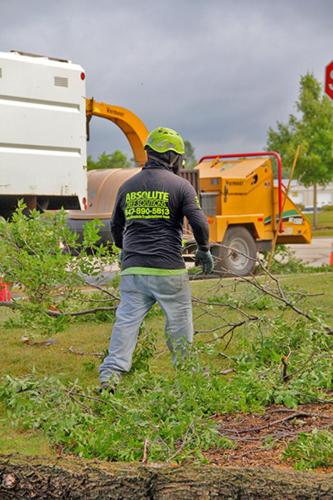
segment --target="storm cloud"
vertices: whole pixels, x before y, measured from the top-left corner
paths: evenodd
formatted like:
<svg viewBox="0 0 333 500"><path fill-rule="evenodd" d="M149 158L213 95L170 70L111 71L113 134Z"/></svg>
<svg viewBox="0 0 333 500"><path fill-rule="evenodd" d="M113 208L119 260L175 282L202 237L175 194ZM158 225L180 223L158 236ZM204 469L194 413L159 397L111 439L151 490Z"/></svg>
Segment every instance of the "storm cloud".
<svg viewBox="0 0 333 500"><path fill-rule="evenodd" d="M332 0L170 0L166 2L159 0L94 0L59 0L55 2L44 0L0 0L0 52L14 49L67 58L83 66L87 75L87 95L99 100L129 108L141 118L149 129L162 125L177 129L194 145L197 155L227 152L238 152L262 149L266 142L267 129L279 120L285 121L294 110L294 103L297 98L300 76L310 70L323 82L325 65L333 59ZM95 158L103 151L110 152L117 148L129 153L129 147L121 132L110 122L93 118L89 151Z"/></svg>

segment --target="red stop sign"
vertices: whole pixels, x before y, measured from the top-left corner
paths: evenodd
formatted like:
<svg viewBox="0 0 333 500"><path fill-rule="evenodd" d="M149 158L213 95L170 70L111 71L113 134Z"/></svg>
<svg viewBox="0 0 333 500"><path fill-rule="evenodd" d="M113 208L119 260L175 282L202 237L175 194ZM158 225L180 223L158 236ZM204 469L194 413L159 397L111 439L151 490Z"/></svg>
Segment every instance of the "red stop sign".
<svg viewBox="0 0 333 500"><path fill-rule="evenodd" d="M328 96L332 99L333 99L333 61L332 61L326 66L325 75L325 91Z"/></svg>

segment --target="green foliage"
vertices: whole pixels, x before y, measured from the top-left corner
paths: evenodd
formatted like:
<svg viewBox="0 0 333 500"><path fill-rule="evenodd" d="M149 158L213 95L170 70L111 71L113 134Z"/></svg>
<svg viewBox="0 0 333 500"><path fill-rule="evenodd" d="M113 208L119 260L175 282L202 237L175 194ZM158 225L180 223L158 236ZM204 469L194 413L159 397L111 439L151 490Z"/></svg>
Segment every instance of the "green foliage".
<svg viewBox="0 0 333 500"><path fill-rule="evenodd" d="M97 169L123 168L128 168L134 165L130 162L125 154L119 150L115 150L112 154L108 154L104 151L99 157L97 161L93 161L92 157L88 155L88 164L87 166L88 170Z"/></svg>
<svg viewBox="0 0 333 500"><path fill-rule="evenodd" d="M286 449L283 455L285 459L290 459L295 462L295 466L297 470L312 469L318 467L328 467L333 465L333 433L327 430L321 430L315 429L310 433L300 433L295 441L291 442Z"/></svg>
<svg viewBox="0 0 333 500"><path fill-rule="evenodd" d="M232 308L245 308L249 310L255 310L260 311L264 310L269 309L275 306L275 302L270 296L261 294L258 290L252 289L250 288L244 293L242 297L236 296L232 294L228 293L223 294L216 296L212 296L207 299L208 303L213 304L223 304Z"/></svg>
<svg viewBox="0 0 333 500"><path fill-rule="evenodd" d="M149 442L149 457L151 461L169 460L181 461L190 457L203 460L202 452L212 447L226 448L234 446L230 439L220 436L215 421L207 418L210 412L209 396L213 393L215 402L219 399L218 386L213 387L210 378L199 368L189 362L185 368L177 372L170 380L162 374L152 377L148 372L140 371L123 381L119 390L114 396L104 393L97 398L91 390L85 391L76 384L67 386L51 376L38 379L35 375L19 380L7 376L0 390L0 400L5 400L12 423L22 429L40 429L46 433L52 444L63 447L65 452L71 452L87 458L97 457L104 460L137 461L142 459L145 440Z"/></svg>
<svg viewBox="0 0 333 500"><path fill-rule="evenodd" d="M184 142L185 148L185 152L184 156L185 164L184 168L188 169L192 169L196 166L197 162L195 155L195 150L190 141L186 140Z"/></svg>
<svg viewBox="0 0 333 500"><path fill-rule="evenodd" d="M204 460L204 452L211 448L231 448L235 444L219 433L218 423L212 416L218 414L241 412L258 412L268 405L276 403L291 407L325 397L325 391L332 391L332 338L318 322L314 325L301 318L293 322L277 318L270 320L266 318L261 325L248 330L246 338L236 354L228 357L235 371L232 377L222 376L216 365L219 347L202 343L191 349L180 367L169 373L152 371L149 365L155 354L154 338L150 338L145 331L141 331L139 348L134 360L136 368L132 373L122 378L115 395L106 393L96 396L92 388L83 388L74 383L68 385L53 377L40 378L35 374L20 379L6 376L0 387L0 399L6 406L10 420L17 428L42 430L53 444L62 447L64 451L88 458L96 457L104 460L137 461L142 459L144 443L149 441L149 461L182 461L190 459ZM284 380L281 373L281 358L288 356L288 381ZM85 369L93 369L90 363Z"/></svg>
<svg viewBox="0 0 333 500"><path fill-rule="evenodd" d="M100 221L94 221L84 225L83 242L79 244L77 235L68 228L66 221L66 211L59 211L52 215L45 215L35 210L26 215L25 206L21 201L10 221L0 220L0 273L3 277L5 282L12 283L21 289L22 298L14 302L15 310L19 313L7 323L13 325L22 325L30 335L34 332L41 332L49 335L63 330L71 319L70 313L87 304L87 300L82 293L81 288L85 281L85 275L94 275L99 273L103 264L112 260L106 247L98 245ZM57 317L50 315L50 310L61 312ZM71 251L75 251L76 257L72 258Z"/></svg>
<svg viewBox="0 0 333 500"><path fill-rule="evenodd" d="M285 166L290 170L297 146L301 145L301 155L298 161L295 174L298 180L306 186L317 184L323 185L333 180L333 159L332 155L333 133L333 107L331 101L321 90L321 85L310 72L300 78L300 87L299 98L296 105L299 116L290 115L288 124L277 122L277 130L270 128L268 132L267 149L278 151L282 156Z"/></svg>
<svg viewBox="0 0 333 500"><path fill-rule="evenodd" d="M233 380L232 384L237 384L241 394L243 390L243 378L250 379L254 389L249 390L249 395L253 405L255 400L262 406L269 404L283 404L289 407L295 407L299 404L315 401L319 394L332 388L332 360L329 354L333 346L332 339L325 331L322 325L315 327L302 319L298 319L293 322L279 317L270 320L266 317L262 322L259 335L254 338L249 335L250 339L244 340L239 353L233 357L237 373ZM283 377L282 359L288 359L287 379Z"/></svg>
<svg viewBox="0 0 333 500"><path fill-rule="evenodd" d="M157 332L146 332L144 322L140 327L138 343L133 356L132 367L132 371L142 370L149 372L150 370L150 362L152 357L156 351Z"/></svg>

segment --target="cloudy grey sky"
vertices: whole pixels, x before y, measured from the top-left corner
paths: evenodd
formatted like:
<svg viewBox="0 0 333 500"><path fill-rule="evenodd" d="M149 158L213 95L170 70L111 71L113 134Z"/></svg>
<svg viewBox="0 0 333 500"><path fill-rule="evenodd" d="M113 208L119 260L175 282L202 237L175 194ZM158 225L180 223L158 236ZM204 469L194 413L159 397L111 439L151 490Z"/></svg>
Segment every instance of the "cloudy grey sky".
<svg viewBox="0 0 333 500"><path fill-rule="evenodd" d="M300 75L310 70L323 82L325 65L333 59L333 0L94 0L0 0L0 52L15 49L67 58L84 66L87 76L87 95L103 101L129 108L141 118L149 129L162 125L178 129L194 146L198 157L204 154L258 150L265 145L268 126L274 126L277 120L286 121L297 97ZM109 121L93 118L89 151L95 157L103 151L110 152L117 148L130 153L129 147L120 130Z"/></svg>

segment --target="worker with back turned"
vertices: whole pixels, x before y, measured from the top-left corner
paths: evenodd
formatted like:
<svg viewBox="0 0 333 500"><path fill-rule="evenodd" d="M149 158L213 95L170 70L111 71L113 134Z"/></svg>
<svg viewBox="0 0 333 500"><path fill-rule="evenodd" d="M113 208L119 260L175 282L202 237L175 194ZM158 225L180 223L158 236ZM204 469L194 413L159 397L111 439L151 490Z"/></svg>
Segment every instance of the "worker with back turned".
<svg viewBox="0 0 333 500"><path fill-rule="evenodd" d="M154 304L158 303L163 311L166 321L165 326L166 342L172 354L174 363L183 358L188 344L192 342L193 332L191 294L187 271L182 256L182 225L184 216L189 220L198 248L196 257L206 274L213 271L213 261L208 242L209 229L206 217L200 207L196 192L190 183L177 175L183 163L184 142L180 134L171 129L159 127L149 134L145 147L148 159L143 169L137 174L125 182L119 189L111 223L111 230L115 245L121 249L121 277L120 292L121 296L112 333L108 354L100 367L100 376L101 388L112 392L121 375L129 371L132 363L132 357L137 341L140 326L145 316Z"/></svg>

